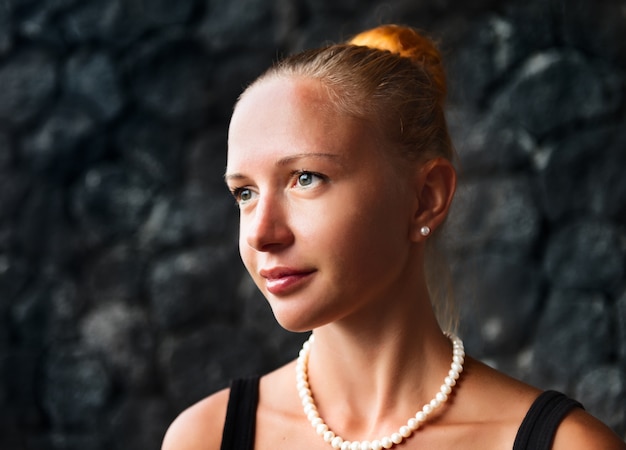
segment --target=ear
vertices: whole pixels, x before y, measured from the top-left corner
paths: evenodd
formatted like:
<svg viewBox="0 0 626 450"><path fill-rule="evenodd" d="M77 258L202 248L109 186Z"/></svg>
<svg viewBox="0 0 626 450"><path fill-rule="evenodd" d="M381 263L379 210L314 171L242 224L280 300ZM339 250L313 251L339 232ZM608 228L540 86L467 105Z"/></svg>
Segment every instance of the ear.
<svg viewBox="0 0 626 450"><path fill-rule="evenodd" d="M456 187L456 171L451 162L444 158L434 158L416 168L416 175L414 180L415 196L414 208L411 227L411 238L414 243L424 241L430 232L434 231L443 223L448 213ZM429 232L425 232L424 226L429 228Z"/></svg>

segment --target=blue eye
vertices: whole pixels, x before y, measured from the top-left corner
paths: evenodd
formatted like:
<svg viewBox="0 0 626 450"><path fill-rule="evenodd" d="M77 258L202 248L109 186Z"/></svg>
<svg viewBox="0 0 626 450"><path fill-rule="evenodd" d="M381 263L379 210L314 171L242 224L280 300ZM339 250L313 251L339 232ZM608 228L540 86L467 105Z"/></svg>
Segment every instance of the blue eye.
<svg viewBox="0 0 626 450"><path fill-rule="evenodd" d="M242 189L239 193L239 200L243 202L250 200L252 197L252 192L249 190L251 189Z"/></svg>
<svg viewBox="0 0 626 450"><path fill-rule="evenodd" d="M308 186L312 184L314 180L314 176L313 174L308 172L303 172L305 173L301 173L298 177L298 184L301 186Z"/></svg>
<svg viewBox="0 0 626 450"><path fill-rule="evenodd" d="M320 174L312 172L306 171L298 171L296 174L296 178L295 182L298 187L303 188L309 188L314 186L321 182L325 181L326 177Z"/></svg>
<svg viewBox="0 0 626 450"><path fill-rule="evenodd" d="M251 189L247 188L237 188L232 190L232 194L238 204L243 204L249 201L254 197L254 193Z"/></svg>

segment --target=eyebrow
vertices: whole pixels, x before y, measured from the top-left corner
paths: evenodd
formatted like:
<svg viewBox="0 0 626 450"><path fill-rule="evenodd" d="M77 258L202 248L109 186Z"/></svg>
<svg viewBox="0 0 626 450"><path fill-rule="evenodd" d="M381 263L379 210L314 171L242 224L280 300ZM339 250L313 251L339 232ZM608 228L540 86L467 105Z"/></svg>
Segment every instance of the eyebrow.
<svg viewBox="0 0 626 450"><path fill-rule="evenodd" d="M280 159L274 164L277 166L285 166L296 161L303 159L310 158L327 159L332 160L338 163L339 165L344 166L343 162L341 160L341 155L337 154L330 153L316 152L311 153L300 153L287 156ZM230 174L226 173L224 176L225 181L232 180L248 178L244 174L238 173L234 173Z"/></svg>

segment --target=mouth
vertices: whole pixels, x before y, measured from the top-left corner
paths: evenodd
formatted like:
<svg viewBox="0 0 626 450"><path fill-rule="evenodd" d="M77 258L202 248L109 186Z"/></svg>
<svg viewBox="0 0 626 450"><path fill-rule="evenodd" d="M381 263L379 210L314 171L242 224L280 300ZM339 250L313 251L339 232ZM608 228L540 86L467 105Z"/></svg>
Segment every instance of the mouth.
<svg viewBox="0 0 626 450"><path fill-rule="evenodd" d="M304 270L281 267L278 267L267 270L262 270L258 273L265 279L265 286L268 292L277 296L283 296L294 292L308 282L316 271L314 270Z"/></svg>

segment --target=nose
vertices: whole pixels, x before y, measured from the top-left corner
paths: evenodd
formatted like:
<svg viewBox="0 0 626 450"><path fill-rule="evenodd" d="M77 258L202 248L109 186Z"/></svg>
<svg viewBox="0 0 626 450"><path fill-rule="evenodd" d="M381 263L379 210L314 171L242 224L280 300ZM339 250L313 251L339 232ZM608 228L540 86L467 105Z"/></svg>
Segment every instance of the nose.
<svg viewBox="0 0 626 450"><path fill-rule="evenodd" d="M293 242L294 236L288 224L286 211L286 207L280 200L270 196L261 196L258 201L253 211L246 217L242 216L241 230L245 234L245 238L248 245L258 251L270 251L279 249L289 245Z"/></svg>

